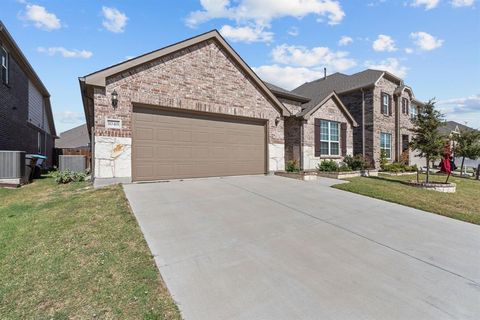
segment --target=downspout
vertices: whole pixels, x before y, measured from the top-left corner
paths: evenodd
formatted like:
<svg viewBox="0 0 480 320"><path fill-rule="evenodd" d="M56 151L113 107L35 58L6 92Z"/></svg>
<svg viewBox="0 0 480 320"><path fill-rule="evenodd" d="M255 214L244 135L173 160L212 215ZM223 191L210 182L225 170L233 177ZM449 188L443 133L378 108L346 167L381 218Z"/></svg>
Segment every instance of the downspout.
<svg viewBox="0 0 480 320"><path fill-rule="evenodd" d="M402 99L400 95L397 99L397 139L398 147L397 145L398 150L397 161L400 162L402 155L402 142L401 129L400 118L402 114L401 113L401 103L402 103L401 99Z"/></svg>
<svg viewBox="0 0 480 320"><path fill-rule="evenodd" d="M364 159L366 157L365 144L365 93L364 88L361 88L362 96L362 153Z"/></svg>
<svg viewBox="0 0 480 320"><path fill-rule="evenodd" d="M303 128L304 122L302 118L300 121L300 141L299 145L300 151L300 168L303 172L304 168L304 157L303 150L304 132L304 126Z"/></svg>

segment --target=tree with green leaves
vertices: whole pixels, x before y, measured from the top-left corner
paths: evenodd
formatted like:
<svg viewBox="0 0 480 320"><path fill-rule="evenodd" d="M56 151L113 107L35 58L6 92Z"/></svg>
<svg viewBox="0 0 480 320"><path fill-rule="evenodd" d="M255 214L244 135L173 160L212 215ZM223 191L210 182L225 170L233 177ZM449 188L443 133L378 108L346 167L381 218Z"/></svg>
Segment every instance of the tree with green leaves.
<svg viewBox="0 0 480 320"><path fill-rule="evenodd" d="M457 135L456 140L457 142L455 150L455 156L462 157L461 168L461 174L463 174L464 166L465 159L468 158L473 160L477 160L480 156L480 131L471 129L473 130L463 130Z"/></svg>
<svg viewBox="0 0 480 320"><path fill-rule="evenodd" d="M427 171L426 182L428 183L430 178L429 171L429 164L432 159L440 157L443 152L445 144L445 137L439 133L439 127L443 125L444 121L444 115L439 112L435 107L435 101L432 99L423 106L414 121L414 129L410 129L414 135L410 145L413 150L417 150L420 157L426 158Z"/></svg>

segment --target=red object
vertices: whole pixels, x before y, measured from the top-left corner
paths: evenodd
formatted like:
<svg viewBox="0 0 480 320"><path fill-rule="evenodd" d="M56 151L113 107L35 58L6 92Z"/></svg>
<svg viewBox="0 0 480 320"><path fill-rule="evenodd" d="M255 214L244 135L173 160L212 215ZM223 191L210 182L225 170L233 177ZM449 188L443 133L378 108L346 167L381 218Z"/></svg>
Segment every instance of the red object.
<svg viewBox="0 0 480 320"><path fill-rule="evenodd" d="M440 168L441 172L448 174L451 174L452 170L450 161L451 153L450 145L449 143L445 145L444 152L444 157L441 162Z"/></svg>

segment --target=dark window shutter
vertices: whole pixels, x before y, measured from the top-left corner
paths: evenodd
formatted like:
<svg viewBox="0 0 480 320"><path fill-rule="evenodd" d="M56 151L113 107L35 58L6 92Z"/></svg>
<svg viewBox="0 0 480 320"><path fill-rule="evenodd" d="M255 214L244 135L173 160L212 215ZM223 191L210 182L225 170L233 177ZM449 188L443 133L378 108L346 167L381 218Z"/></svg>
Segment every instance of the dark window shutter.
<svg viewBox="0 0 480 320"><path fill-rule="evenodd" d="M385 93L382 92L381 95L381 101L380 106L381 114L384 114L384 110L383 106Z"/></svg>
<svg viewBox="0 0 480 320"><path fill-rule="evenodd" d="M340 140L341 146L341 150L342 156L346 156L347 150L347 123L341 123Z"/></svg>
<svg viewBox="0 0 480 320"><path fill-rule="evenodd" d="M388 95L388 110L390 117L392 114L392 96Z"/></svg>
<svg viewBox="0 0 480 320"><path fill-rule="evenodd" d="M319 157L321 153L320 150L321 143L320 142L320 119L314 119L314 149L315 157Z"/></svg>
<svg viewBox="0 0 480 320"><path fill-rule="evenodd" d="M408 100L406 100L406 112L408 116L409 114L410 104Z"/></svg>

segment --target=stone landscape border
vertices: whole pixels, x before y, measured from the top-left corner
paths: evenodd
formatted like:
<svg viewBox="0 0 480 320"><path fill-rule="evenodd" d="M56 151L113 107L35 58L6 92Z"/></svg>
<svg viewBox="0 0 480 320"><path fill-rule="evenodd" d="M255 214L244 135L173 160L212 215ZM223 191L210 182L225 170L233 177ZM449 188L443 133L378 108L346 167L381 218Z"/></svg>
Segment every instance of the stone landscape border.
<svg viewBox="0 0 480 320"><path fill-rule="evenodd" d="M411 186L423 189L428 190L446 193L455 193L456 191L456 184L454 183L431 182L427 183L423 182L411 181L405 181L404 183Z"/></svg>
<svg viewBox="0 0 480 320"><path fill-rule="evenodd" d="M367 170L363 171L355 171L335 172L315 171L311 171L291 172L279 171L275 172L275 175L281 176L294 179L306 181L316 180L320 177L324 177L334 179L346 179L363 176L378 176L378 170Z"/></svg>

